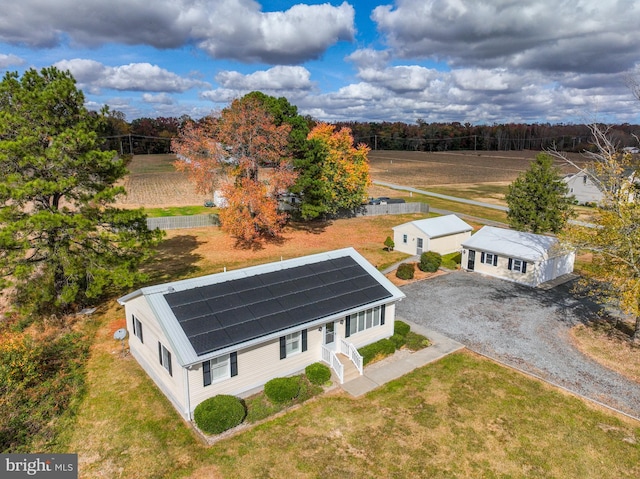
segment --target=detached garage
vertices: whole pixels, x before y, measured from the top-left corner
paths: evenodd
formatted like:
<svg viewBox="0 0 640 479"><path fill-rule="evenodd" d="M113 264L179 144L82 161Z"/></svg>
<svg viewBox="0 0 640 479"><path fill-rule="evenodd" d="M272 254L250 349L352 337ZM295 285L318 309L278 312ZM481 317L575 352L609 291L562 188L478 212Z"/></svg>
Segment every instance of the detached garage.
<svg viewBox="0 0 640 479"><path fill-rule="evenodd" d="M468 271L473 271L534 287L563 275L573 272L575 252L564 248L556 238L548 236L505 229L485 226L462 244L462 268Z"/></svg>
<svg viewBox="0 0 640 479"><path fill-rule="evenodd" d="M473 229L471 226L454 214L437 217L413 221L393 227L395 248L398 251L413 255L418 255L425 251L433 251L442 255L461 251L461 243L469 238Z"/></svg>

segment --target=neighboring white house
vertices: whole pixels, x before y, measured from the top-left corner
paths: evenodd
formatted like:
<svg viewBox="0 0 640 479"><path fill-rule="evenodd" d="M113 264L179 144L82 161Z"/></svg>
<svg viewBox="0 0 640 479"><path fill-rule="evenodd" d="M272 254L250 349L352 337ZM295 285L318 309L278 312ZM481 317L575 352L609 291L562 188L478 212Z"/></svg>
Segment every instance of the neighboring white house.
<svg viewBox="0 0 640 479"><path fill-rule="evenodd" d="M342 365L335 354L342 353L350 357L362 374L362 363L357 348L393 335L396 302L406 296L352 247L324 253L144 288L117 299L125 308L130 353L186 419L191 419L195 407L204 400L218 394L242 395L261 387L270 379L295 374L314 362L324 361L330 364L340 379Z"/></svg>
<svg viewBox="0 0 640 479"><path fill-rule="evenodd" d="M436 217L413 221L393 227L394 235L395 250L414 255L418 255L425 251L433 251L443 255L456 252L461 250L461 243L469 238L473 229L471 226L455 215Z"/></svg>
<svg viewBox="0 0 640 479"><path fill-rule="evenodd" d="M484 227L462 244L462 268L468 271L473 271L534 287L573 271L575 252L564 249L556 238L548 236L488 226Z"/></svg>
<svg viewBox="0 0 640 479"><path fill-rule="evenodd" d="M593 180L592 176L584 169L574 174L566 175L563 179L568 188L568 196L574 196L579 205L589 203L598 204L603 200L604 196L602 191L598 185Z"/></svg>
<svg viewBox="0 0 640 479"><path fill-rule="evenodd" d="M582 168L578 173L566 176L562 179L566 184L568 188L568 195L573 195L579 204L584 204L588 203L599 204L606 198L601 188L594 179L593 174ZM626 191L628 196L628 201L633 202L635 200L640 182L636 176L636 169L628 168L621 175L618 182L619 191L622 192Z"/></svg>

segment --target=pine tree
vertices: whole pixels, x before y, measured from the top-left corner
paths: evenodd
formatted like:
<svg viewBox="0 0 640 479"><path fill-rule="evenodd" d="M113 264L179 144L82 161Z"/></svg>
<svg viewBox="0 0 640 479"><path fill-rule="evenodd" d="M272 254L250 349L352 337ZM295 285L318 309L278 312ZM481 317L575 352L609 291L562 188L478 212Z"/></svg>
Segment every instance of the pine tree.
<svg viewBox="0 0 640 479"><path fill-rule="evenodd" d="M147 230L145 214L140 210L121 210L111 206L117 196L124 193L124 189L113 185L127 173L124 163L112 151L102 151L96 131L104 115L87 112L84 106L84 97L70 74L51 67L40 71L28 70L20 79L17 73L7 73L0 84L0 276L2 289L14 285L15 303L23 312L35 315L69 312L92 303L115 287L131 287L144 276L139 271L139 265L150 253L150 247L159 241L161 232Z"/></svg>
<svg viewBox="0 0 640 479"><path fill-rule="evenodd" d="M559 169L554 166L552 156L540 152L527 171L521 174L509 187L505 198L509 207L507 215L510 226L516 230L537 233L558 233L564 228L570 218L574 217L573 204L573 198L568 195L568 186L562 181Z"/></svg>

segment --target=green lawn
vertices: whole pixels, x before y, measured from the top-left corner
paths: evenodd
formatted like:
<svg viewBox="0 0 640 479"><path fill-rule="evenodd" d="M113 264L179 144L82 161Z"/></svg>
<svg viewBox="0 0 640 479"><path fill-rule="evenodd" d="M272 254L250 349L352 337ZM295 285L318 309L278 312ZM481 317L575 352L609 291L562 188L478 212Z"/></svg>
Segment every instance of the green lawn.
<svg viewBox="0 0 640 479"><path fill-rule="evenodd" d="M60 441L68 452L79 453L81 477L142 478L168 477L223 478L287 477L330 478L336 477L459 478L481 477L526 478L634 478L640 476L640 424L585 404L581 400L468 352L456 353L396 380L359 399L334 392L307 402L294 410L210 446L199 440L131 357L121 358L109 333L97 340L88 368L88 390L76 424Z"/></svg>

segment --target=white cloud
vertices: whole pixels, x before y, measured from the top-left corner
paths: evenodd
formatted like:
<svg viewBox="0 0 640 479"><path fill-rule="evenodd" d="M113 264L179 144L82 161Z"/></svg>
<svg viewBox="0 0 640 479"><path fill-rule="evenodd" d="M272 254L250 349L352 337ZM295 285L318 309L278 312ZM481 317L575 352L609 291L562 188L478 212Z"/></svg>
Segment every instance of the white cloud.
<svg viewBox="0 0 640 479"><path fill-rule="evenodd" d="M73 59L57 62L55 66L63 70L68 70L73 74L81 88L86 88L90 91L96 92L103 88L125 91L170 92L183 92L192 88L209 86L205 82L189 78L185 78L154 65L147 63L135 63L113 67L107 66L97 61L85 59Z"/></svg>
<svg viewBox="0 0 640 479"><path fill-rule="evenodd" d="M5 69L12 66L20 66L25 64L26 62L25 60L15 55L11 54L0 54L0 69Z"/></svg>
<svg viewBox="0 0 640 479"><path fill-rule="evenodd" d="M260 4L252 0L217 0L208 2L191 0L112 0L108 2L101 0L58 0L54 2L42 0L22 0L4 9L0 22L0 41L34 47L51 47L63 44L68 37L72 43L85 46L96 46L108 43L120 43L130 45L149 45L160 49L177 48L187 45L196 45L215 58L236 59L245 62L260 62L272 64L292 64L320 57L328 47L340 41L352 41L355 33L353 7L346 2L335 7L327 3L320 5L295 5L286 11L274 12L262 12Z"/></svg>
<svg viewBox="0 0 640 479"><path fill-rule="evenodd" d="M142 101L146 103L161 105L173 105L174 101L172 97L165 93L161 93L157 95L153 95L145 92L142 96Z"/></svg>
<svg viewBox="0 0 640 479"><path fill-rule="evenodd" d="M604 2L600 0L578 0L570 2L559 2L555 0L540 0L525 2L505 0L398 0L392 5L377 6L372 13L372 18L386 37L389 47L398 55L405 58L428 58L448 61L453 67L478 66L487 68L508 67L556 72L619 72L631 67L637 60L637 46L640 42L640 31L637 27L640 20L640 2Z"/></svg>
<svg viewBox="0 0 640 479"><path fill-rule="evenodd" d="M271 91L284 90L309 90L314 86L310 80L310 73L306 68L297 66L277 66L267 70L259 71L246 75L233 71L222 71L216 75L215 79L222 87L240 91L267 90Z"/></svg>

